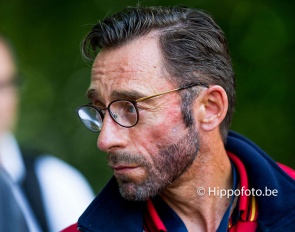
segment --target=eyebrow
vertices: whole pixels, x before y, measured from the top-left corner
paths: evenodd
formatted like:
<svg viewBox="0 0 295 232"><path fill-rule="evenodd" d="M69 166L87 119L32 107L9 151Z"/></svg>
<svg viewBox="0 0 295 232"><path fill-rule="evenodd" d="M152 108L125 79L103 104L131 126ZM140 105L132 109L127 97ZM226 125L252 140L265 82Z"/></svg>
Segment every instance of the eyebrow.
<svg viewBox="0 0 295 232"><path fill-rule="evenodd" d="M91 100L98 99L100 94L99 93L97 90L93 89L88 89L86 94L88 99Z"/></svg>
<svg viewBox="0 0 295 232"><path fill-rule="evenodd" d="M111 94L110 96L111 100L116 100L120 99L125 100L135 100L146 96L146 95L142 93L135 90L126 90L122 91L114 90ZM100 100L102 97L100 93L95 89L89 89L87 92L87 96L89 100Z"/></svg>
<svg viewBox="0 0 295 232"><path fill-rule="evenodd" d="M137 99L145 96L144 94L139 92L135 90L127 91L129 90L121 91L116 91L116 90L111 93L111 98L114 100L120 99L127 100L135 100Z"/></svg>

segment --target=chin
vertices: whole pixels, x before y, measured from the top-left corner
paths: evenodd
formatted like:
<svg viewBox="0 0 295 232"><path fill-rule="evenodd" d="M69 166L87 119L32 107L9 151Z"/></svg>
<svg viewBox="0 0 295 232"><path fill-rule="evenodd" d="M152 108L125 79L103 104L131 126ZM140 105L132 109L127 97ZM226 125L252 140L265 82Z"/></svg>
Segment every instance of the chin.
<svg viewBox="0 0 295 232"><path fill-rule="evenodd" d="M164 185L154 180L148 179L143 180L145 181L136 182L128 180L119 180L117 179L119 187L119 190L122 197L127 200L134 201L144 201L151 197L153 197L157 195L164 186Z"/></svg>
<svg viewBox="0 0 295 232"><path fill-rule="evenodd" d="M141 188L134 183L119 183L119 190L122 197L127 200L132 201L143 201L147 200L150 196L148 195L146 191L142 191L142 188Z"/></svg>

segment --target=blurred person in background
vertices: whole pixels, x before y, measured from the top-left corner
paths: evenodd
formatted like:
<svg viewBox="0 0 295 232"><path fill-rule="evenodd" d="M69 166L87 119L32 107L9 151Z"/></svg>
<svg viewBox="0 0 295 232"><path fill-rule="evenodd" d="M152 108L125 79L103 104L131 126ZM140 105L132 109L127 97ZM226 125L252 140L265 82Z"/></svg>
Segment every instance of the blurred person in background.
<svg viewBox="0 0 295 232"><path fill-rule="evenodd" d="M0 165L0 232L19 232L17 231L25 232L40 232L41 230L33 214L24 197L21 193L19 186L14 183L9 175Z"/></svg>
<svg viewBox="0 0 295 232"><path fill-rule="evenodd" d="M21 197L26 212L36 225L34 231L50 231L55 232L60 230L69 224L75 222L79 216L94 197L91 187L79 171L61 160L55 157L28 149L19 145L13 133L16 126L17 120L19 97L18 89L20 80L19 79L14 54L9 43L4 37L0 35L0 158L1 178L4 177L3 183L10 183L14 188L13 192L17 191L17 195ZM0 227L1 231L10 231L17 232L9 222ZM0 201L1 212L5 210ZM10 223L17 222L12 217ZM26 231L24 227L20 232ZM5 192L2 192L2 200ZM7 207L14 207L12 204ZM7 211L14 209L7 209Z"/></svg>

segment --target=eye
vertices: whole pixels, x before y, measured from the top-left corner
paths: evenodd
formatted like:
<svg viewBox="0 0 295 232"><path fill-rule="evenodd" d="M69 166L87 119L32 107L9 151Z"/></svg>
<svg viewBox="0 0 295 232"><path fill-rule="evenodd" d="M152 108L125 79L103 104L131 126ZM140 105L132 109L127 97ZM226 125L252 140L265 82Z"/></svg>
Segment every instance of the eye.
<svg viewBox="0 0 295 232"><path fill-rule="evenodd" d="M132 114L136 113L136 109L135 107L131 102L125 101L123 102L122 100L121 105L121 109L122 109L124 113Z"/></svg>
<svg viewBox="0 0 295 232"><path fill-rule="evenodd" d="M129 103L126 107L128 112L131 113L135 113L136 111L136 110L133 104Z"/></svg>

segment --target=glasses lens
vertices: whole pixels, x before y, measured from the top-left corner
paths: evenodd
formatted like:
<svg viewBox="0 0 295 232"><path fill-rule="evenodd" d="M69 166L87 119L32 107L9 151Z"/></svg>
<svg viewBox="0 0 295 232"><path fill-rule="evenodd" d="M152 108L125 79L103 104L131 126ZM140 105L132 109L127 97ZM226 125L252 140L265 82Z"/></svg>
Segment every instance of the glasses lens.
<svg viewBox="0 0 295 232"><path fill-rule="evenodd" d="M90 130L95 132L99 132L101 130L102 124L102 120L101 116L97 110L91 107L87 106L83 106L78 110L78 114L81 120L86 127Z"/></svg>
<svg viewBox="0 0 295 232"><path fill-rule="evenodd" d="M121 101L116 101L112 103L109 107L110 114L115 121L122 126L127 127L131 127L135 125L137 123L138 119L138 114L137 110L135 106L132 102L128 101L120 100Z"/></svg>

